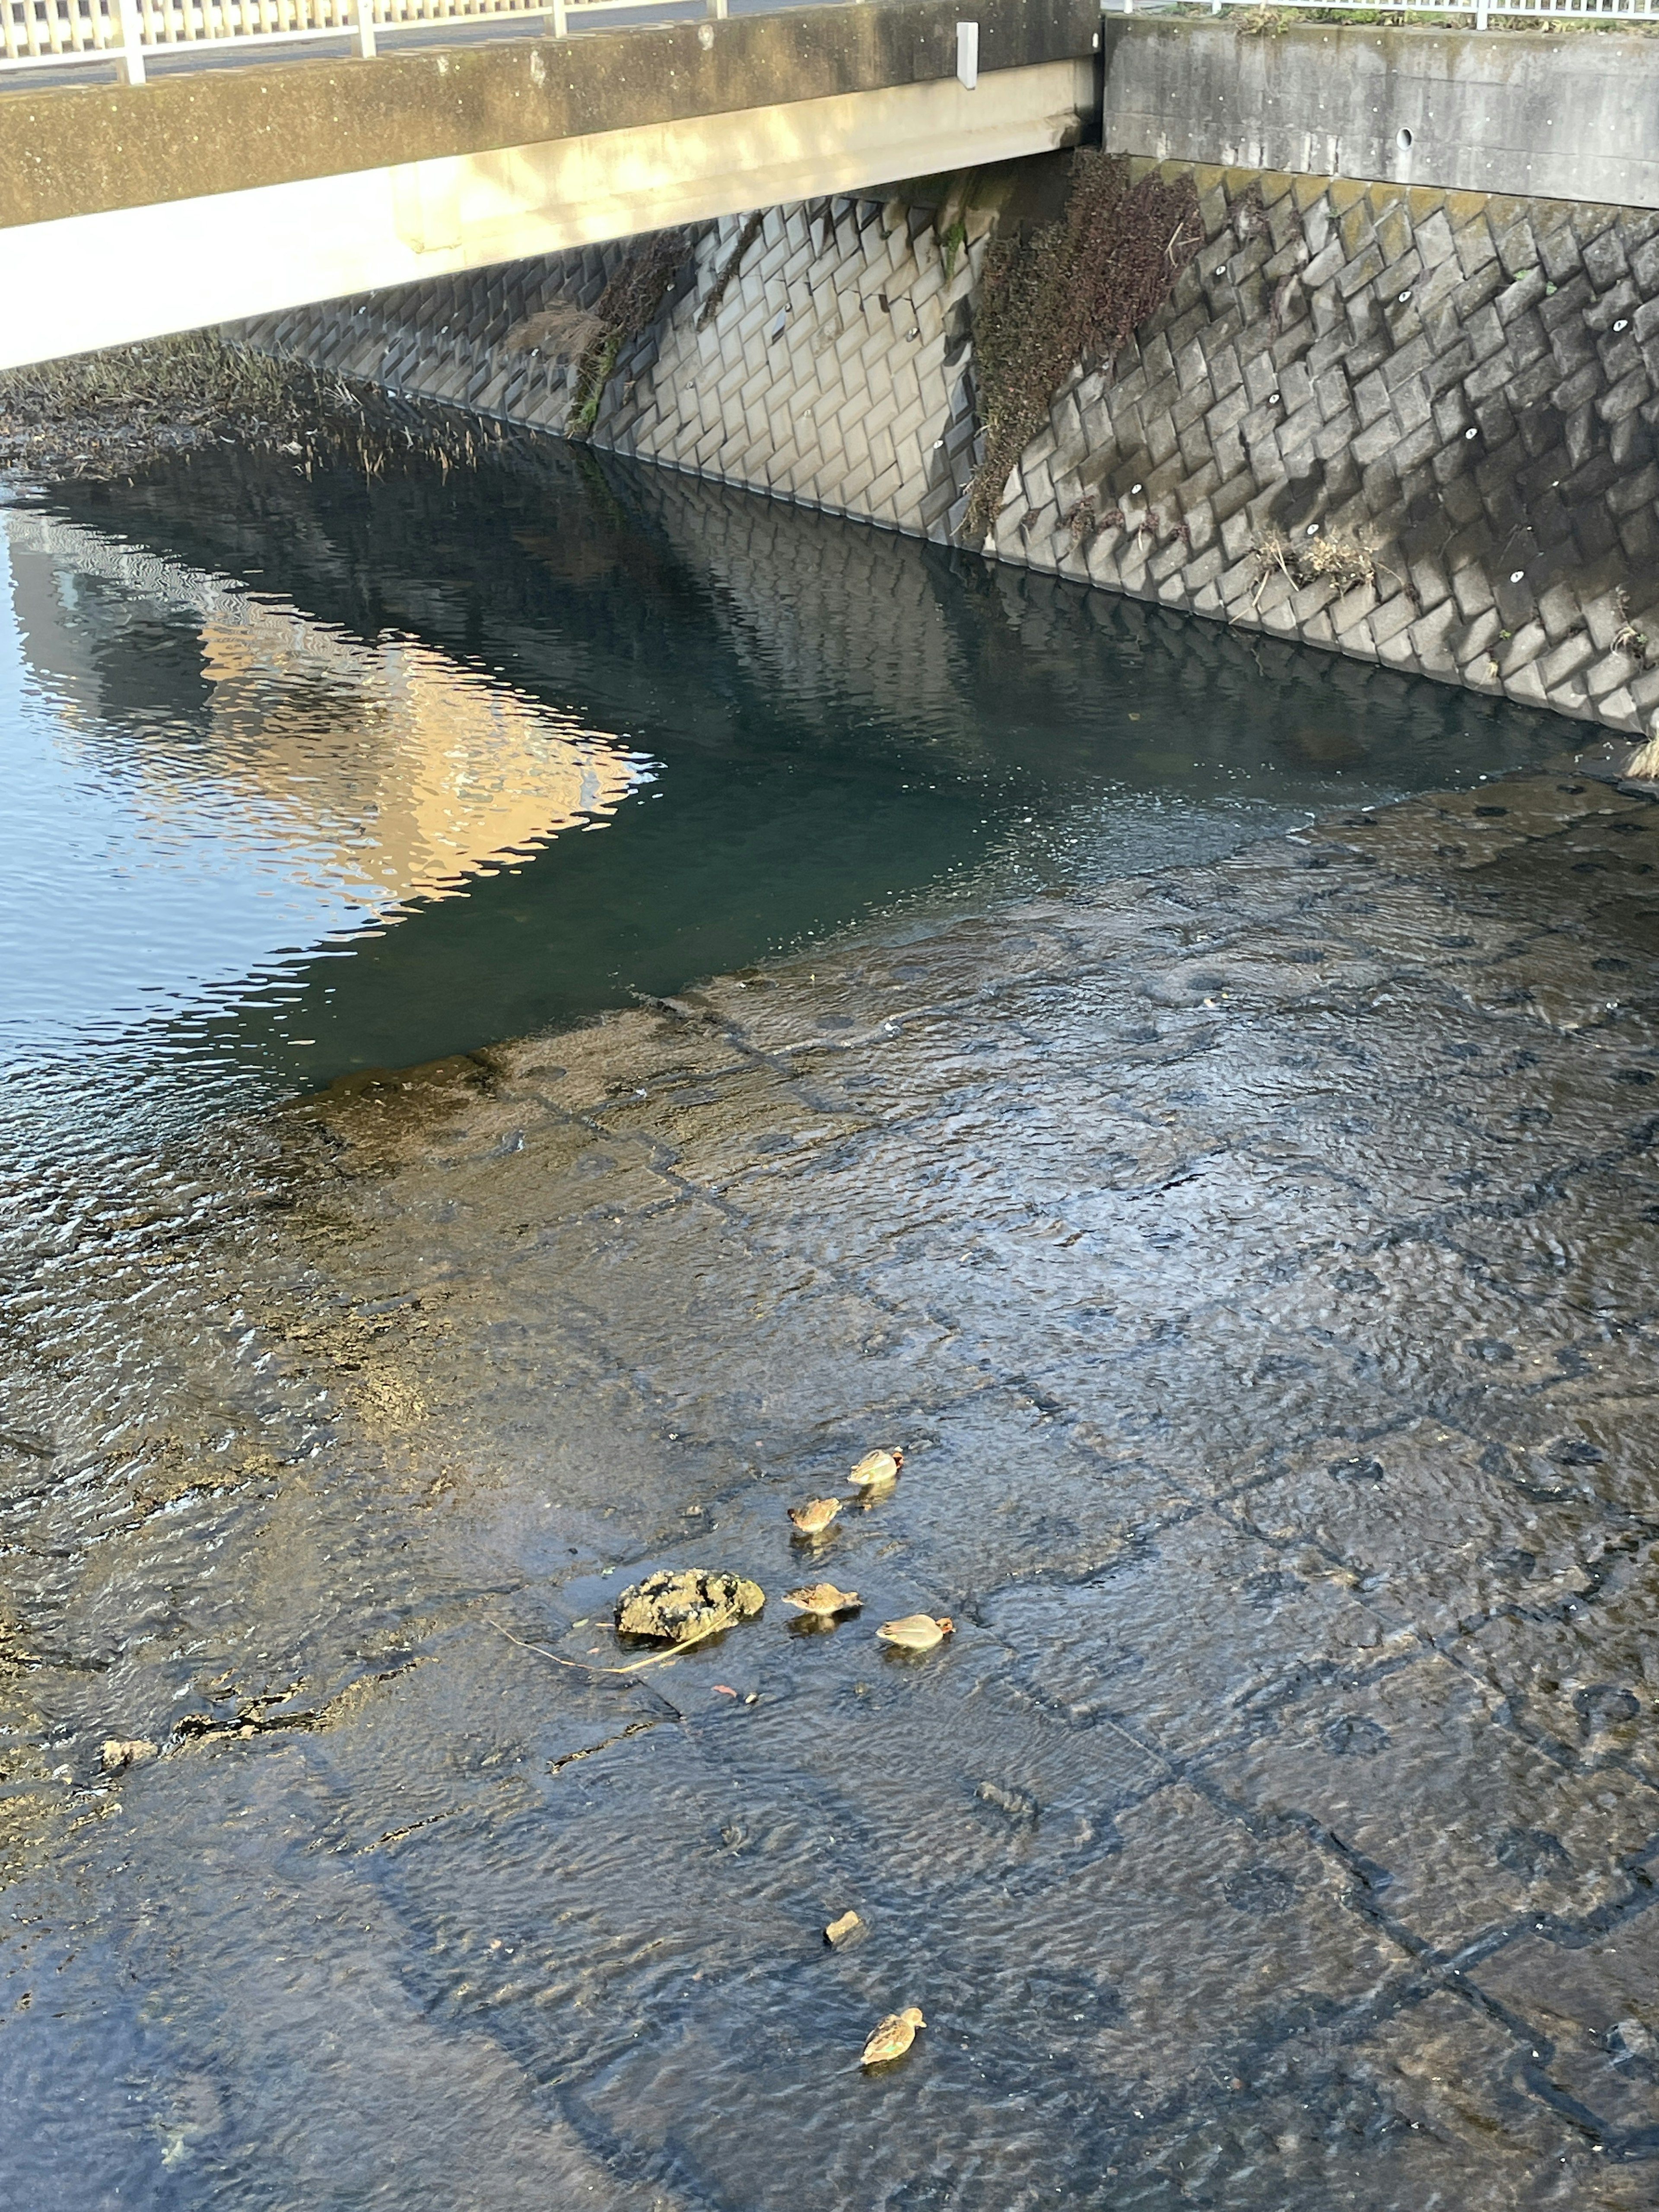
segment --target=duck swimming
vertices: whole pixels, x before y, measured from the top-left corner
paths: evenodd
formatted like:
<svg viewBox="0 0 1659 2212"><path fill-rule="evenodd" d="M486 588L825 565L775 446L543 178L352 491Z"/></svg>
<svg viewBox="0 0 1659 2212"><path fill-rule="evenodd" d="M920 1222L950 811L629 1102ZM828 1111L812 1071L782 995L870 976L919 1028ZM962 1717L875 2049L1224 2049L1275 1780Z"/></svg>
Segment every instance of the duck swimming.
<svg viewBox="0 0 1659 2212"><path fill-rule="evenodd" d="M800 1534L810 1536L820 1534L829 1527L841 1510L842 1500L833 1498L810 1499L804 1506L788 1508L788 1518Z"/></svg>
<svg viewBox="0 0 1659 2212"><path fill-rule="evenodd" d="M881 2021L869 2036L863 2049L860 2063L865 2068L884 2063L902 2056L912 2045L916 2031L927 2025L920 2008L911 2006Z"/></svg>
<svg viewBox="0 0 1659 2212"><path fill-rule="evenodd" d="M935 1618L921 1613L883 1624L876 1632L878 1639L906 1650L922 1652L933 1649L946 1637L954 1632L954 1622L948 1617Z"/></svg>
<svg viewBox="0 0 1659 2212"><path fill-rule="evenodd" d="M902 1448L896 1447L890 1450L878 1449L866 1455L850 1471L848 1480L859 1487L882 1486L896 1480L903 1465L904 1455Z"/></svg>
<svg viewBox="0 0 1659 2212"><path fill-rule="evenodd" d="M807 1584L785 1593L785 1602L809 1614L821 1618L830 1618L844 1612L858 1609L862 1604L858 1594L842 1590L831 1583L822 1582Z"/></svg>

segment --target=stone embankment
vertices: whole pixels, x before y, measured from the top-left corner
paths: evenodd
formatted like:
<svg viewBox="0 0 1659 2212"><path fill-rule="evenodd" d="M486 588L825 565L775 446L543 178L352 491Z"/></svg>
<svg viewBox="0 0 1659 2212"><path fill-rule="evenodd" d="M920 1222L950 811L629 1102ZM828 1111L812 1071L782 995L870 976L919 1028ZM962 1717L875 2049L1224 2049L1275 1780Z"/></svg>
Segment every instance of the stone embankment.
<svg viewBox="0 0 1659 2212"><path fill-rule="evenodd" d="M1134 157L1133 174L1192 180L1202 236L1165 301L1111 363L1076 369L1012 471L984 550L999 558L1546 708L1639 738L1659 730L1659 210L1277 170L1221 167ZM1059 212L1055 160L893 187L884 198L812 202L307 309L246 327L255 347L387 387L939 541L960 540L967 487L981 452L972 329L990 236ZM1108 143L1121 64L1109 57Z"/></svg>

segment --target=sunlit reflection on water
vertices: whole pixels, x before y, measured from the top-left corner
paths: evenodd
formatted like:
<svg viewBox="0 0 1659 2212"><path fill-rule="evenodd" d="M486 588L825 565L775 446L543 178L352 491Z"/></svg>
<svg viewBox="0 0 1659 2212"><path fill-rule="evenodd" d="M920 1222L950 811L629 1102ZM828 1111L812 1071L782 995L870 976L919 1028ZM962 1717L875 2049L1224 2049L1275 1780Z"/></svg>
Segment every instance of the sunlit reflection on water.
<svg viewBox="0 0 1659 2212"><path fill-rule="evenodd" d="M386 924L532 854L559 834L600 824L654 775L649 760L613 732L591 727L406 636L367 643L276 599L38 510L0 508L0 725L10 814L7 894L0 907L0 1054L14 1082L24 1068L71 1068L83 1052L129 1041L123 1075L143 1079L158 1024L184 1024L237 1008L278 1014L298 994L291 973L299 960L349 950ZM147 1047L131 1044L139 1024L151 1031Z"/></svg>

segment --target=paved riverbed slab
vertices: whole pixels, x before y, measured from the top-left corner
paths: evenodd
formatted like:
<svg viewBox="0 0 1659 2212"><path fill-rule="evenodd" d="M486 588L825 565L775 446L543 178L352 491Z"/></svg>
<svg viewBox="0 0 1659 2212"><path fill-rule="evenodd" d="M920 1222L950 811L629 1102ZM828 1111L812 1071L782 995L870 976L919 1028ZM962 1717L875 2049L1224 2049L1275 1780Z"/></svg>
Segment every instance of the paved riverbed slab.
<svg viewBox="0 0 1659 2212"><path fill-rule="evenodd" d="M316 2194L325 2153L358 2188L406 2142L468 2203L456 2135L423 2113L419 2082L450 2081L455 2130L491 2130L490 2202L695 2204L1038 2207L1638 2212L1653 2185L1655 2038L1647 1905L1659 1833L1652 1642L1659 1357L1648 1282L1654 1186L1640 939L1577 870L1632 809L1535 793L1378 814L1364 866L1334 830L981 920L871 927L683 997L416 1073L344 1084L241 1134L255 1162L220 1219L143 1249L64 1234L19 1319L52 1354L66 1480L6 1475L6 1785L63 1797L15 1865L0 2072L42 2142L66 2142L60 2036L37 1991L82 2021L95 2079L171 2084L143 2122L178 2172L253 2174L268 2144L274 2202ZM611 1624L617 1594L654 1571L723 1570L766 1590L763 1612L646 1668ZM874 2021L915 2002L928 2026L883 2077L857 2066ZM294 2036L324 2052L308 2135L273 2087ZM827 1576L861 1601L828 1626L791 1614L783 1590ZM879 1624L924 1611L953 1625L926 1655L884 1650ZM106 1737L154 1739L160 1757L110 1778L97 1753ZM855 1493L854 1462L902 1446L893 1485ZM833 1495L841 1512L805 1542L786 1509ZM81 1271L74 1325L51 1302L65 1254ZM823 1929L852 1909L867 1932L835 1948ZM1488 836L1480 866L1436 846Z"/></svg>

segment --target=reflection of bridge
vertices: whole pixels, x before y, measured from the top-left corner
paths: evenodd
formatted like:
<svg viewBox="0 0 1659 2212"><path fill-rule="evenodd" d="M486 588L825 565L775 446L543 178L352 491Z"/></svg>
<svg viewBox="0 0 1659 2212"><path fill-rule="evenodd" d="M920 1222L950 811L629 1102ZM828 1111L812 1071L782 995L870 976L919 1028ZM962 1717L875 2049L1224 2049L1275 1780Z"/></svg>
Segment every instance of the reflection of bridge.
<svg viewBox="0 0 1659 2212"><path fill-rule="evenodd" d="M198 70L124 87L59 86L6 96L0 143L0 367L224 321L787 201L863 191L903 178L1043 152L1074 140L1096 106L1098 0L976 0L971 21L961 0L899 0L638 29L619 37L505 39L353 60ZM500 20L486 0L107 0L114 13L169 26L283 22L298 37L448 11ZM106 36L106 0L39 0L92 46ZM15 0L0 0L17 46Z"/></svg>

